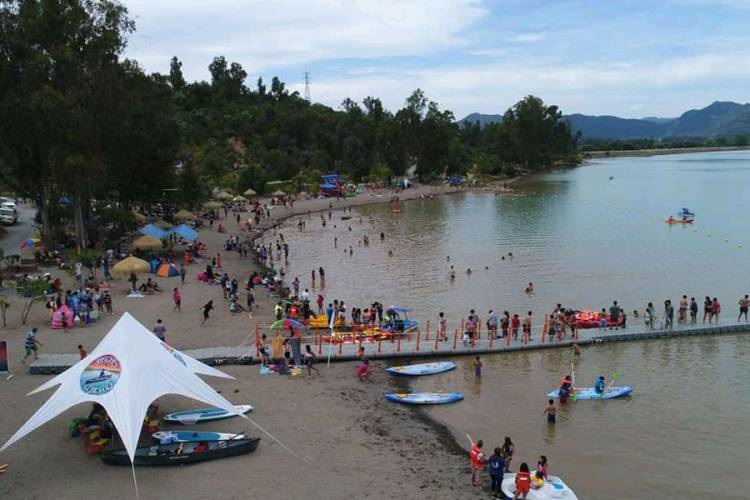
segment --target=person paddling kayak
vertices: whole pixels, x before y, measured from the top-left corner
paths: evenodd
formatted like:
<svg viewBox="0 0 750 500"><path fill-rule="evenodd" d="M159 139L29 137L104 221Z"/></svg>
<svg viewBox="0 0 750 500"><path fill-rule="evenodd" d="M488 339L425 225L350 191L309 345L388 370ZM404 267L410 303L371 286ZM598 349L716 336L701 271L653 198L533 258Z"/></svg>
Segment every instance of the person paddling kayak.
<svg viewBox="0 0 750 500"><path fill-rule="evenodd" d="M566 375L561 381L561 383L559 391L559 395L561 403L566 403L569 397L572 390L572 380L571 375Z"/></svg>
<svg viewBox="0 0 750 500"><path fill-rule="evenodd" d="M603 376L599 376L595 383L594 388L595 393L600 394L600 395L604 393L605 389L605 377Z"/></svg>

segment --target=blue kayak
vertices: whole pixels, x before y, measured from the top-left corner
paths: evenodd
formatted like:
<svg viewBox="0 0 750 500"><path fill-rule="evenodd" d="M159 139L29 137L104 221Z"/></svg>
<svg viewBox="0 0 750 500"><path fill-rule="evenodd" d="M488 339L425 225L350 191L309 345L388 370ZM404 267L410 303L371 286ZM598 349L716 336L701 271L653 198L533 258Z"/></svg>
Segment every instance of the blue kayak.
<svg viewBox="0 0 750 500"><path fill-rule="evenodd" d="M177 422L185 424L191 424L209 421L214 421L234 417L237 415L220 408L212 407L181 411L168 414L163 417L163 420L169 422ZM235 408L240 412L244 414L248 413L254 409L251 405L236 405Z"/></svg>
<svg viewBox="0 0 750 500"><path fill-rule="evenodd" d="M424 363L387 368L385 371L391 375L406 376L416 376L438 374L455 369L456 366L454 362L443 362Z"/></svg>
<svg viewBox="0 0 750 500"><path fill-rule="evenodd" d="M608 387L601 395L595 392L593 387L576 388L575 393L575 400L602 400L619 398L630 395L633 392L634 388L629 386L621 386L619 387ZM549 398L559 398L559 389L546 394Z"/></svg>
<svg viewBox="0 0 750 500"><path fill-rule="evenodd" d="M171 442L192 442L215 441L224 441L236 439L249 439L241 433L237 434L233 433L225 433L205 431L181 430L168 430L166 431L158 431L152 434L152 438L160 442L166 441Z"/></svg>
<svg viewBox="0 0 750 500"><path fill-rule="evenodd" d="M404 404L423 405L447 404L463 400L463 393L451 392L449 393L384 393L387 400Z"/></svg>

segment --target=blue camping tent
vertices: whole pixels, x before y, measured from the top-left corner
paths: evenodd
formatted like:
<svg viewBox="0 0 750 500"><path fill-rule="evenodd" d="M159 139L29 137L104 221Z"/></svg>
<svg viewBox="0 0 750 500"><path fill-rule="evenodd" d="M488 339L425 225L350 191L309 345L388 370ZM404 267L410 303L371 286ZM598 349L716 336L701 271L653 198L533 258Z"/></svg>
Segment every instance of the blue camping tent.
<svg viewBox="0 0 750 500"><path fill-rule="evenodd" d="M182 225L177 226L169 231L168 234L175 234L187 240L194 241L198 238L198 233L194 229L184 224L180 224Z"/></svg>
<svg viewBox="0 0 750 500"><path fill-rule="evenodd" d="M162 239L168 236L169 232L166 231L152 224L149 224L137 230L140 234L144 234L158 239Z"/></svg>

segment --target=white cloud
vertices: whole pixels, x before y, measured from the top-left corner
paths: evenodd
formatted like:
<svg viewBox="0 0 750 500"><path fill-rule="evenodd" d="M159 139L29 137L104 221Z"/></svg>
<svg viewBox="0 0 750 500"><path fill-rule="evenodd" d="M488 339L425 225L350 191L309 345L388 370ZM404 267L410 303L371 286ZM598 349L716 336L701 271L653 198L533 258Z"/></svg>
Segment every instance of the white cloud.
<svg viewBox="0 0 750 500"><path fill-rule="evenodd" d="M521 43L531 43L540 42L545 39L545 33L521 33L509 38L508 42Z"/></svg>
<svg viewBox="0 0 750 500"><path fill-rule="evenodd" d="M157 68L146 62L147 69L166 71L171 55L177 55L184 63L183 70L188 78L206 78L208 65L212 56L224 54L228 59L239 62L251 73L326 59L351 58L355 59L421 55L428 55L436 51L463 46L466 42L461 33L487 13L479 0L361 0L351 1L317 0L218 0L209 2L192 0L131 0L125 2L137 24L137 31L131 39L127 55L143 61L163 60Z"/></svg>
<svg viewBox="0 0 750 500"><path fill-rule="evenodd" d="M336 107L345 96L360 100L368 95L380 96L390 110L398 109L411 91L418 87L423 89L429 98L440 103L441 107L451 109L458 119L473 111L500 113L528 94L538 95L551 104L557 104L567 113L579 112L595 114L626 114L637 117L639 113L670 115L678 114L690 107L702 107L717 99L747 100L744 83L750 78L750 54L710 54L651 62L615 62L604 65L545 65L533 66L482 64L468 66L405 70L378 75L324 80L315 83L312 90L314 100Z"/></svg>

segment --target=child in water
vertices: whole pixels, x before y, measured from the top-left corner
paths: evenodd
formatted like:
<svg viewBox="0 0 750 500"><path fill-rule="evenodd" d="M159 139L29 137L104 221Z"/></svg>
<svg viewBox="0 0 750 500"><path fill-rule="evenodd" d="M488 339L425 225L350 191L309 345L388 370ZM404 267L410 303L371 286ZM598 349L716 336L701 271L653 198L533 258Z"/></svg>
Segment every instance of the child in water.
<svg viewBox="0 0 750 500"><path fill-rule="evenodd" d="M550 424L555 424L556 420L556 408L554 404L554 400L549 398L548 403L543 413L547 415L547 422Z"/></svg>
<svg viewBox="0 0 750 500"><path fill-rule="evenodd" d="M474 362L475 376L479 378L481 375L482 363L479 356L476 356Z"/></svg>

